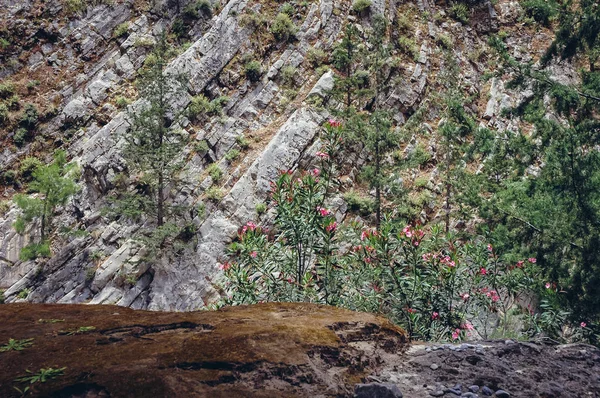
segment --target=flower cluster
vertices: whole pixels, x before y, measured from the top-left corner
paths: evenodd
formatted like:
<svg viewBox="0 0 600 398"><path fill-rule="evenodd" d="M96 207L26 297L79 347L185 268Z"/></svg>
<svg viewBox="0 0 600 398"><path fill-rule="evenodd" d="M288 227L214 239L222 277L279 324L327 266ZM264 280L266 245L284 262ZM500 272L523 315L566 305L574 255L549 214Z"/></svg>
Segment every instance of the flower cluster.
<svg viewBox="0 0 600 398"><path fill-rule="evenodd" d="M342 126L342 122L334 119L329 119L328 122L329 127L334 128L340 128Z"/></svg>

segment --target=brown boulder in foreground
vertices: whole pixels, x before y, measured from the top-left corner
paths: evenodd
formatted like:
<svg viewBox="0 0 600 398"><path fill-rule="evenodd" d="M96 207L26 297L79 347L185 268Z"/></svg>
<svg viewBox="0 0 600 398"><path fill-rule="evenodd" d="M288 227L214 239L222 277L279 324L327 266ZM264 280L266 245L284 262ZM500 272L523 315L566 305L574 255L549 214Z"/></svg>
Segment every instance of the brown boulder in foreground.
<svg viewBox="0 0 600 398"><path fill-rule="evenodd" d="M353 396L353 386L376 372L384 363L397 362L407 346L406 333L385 319L372 315L312 304L270 303L222 309L218 311L178 313L135 311L127 308L111 306L23 304L0 305L0 345L6 344L10 338L19 340L33 338L33 345L20 351L0 352L0 397L21 396L14 388L32 387L26 396L83 397L321 397ZM38 372L42 368L64 368L65 373L43 383L18 382L14 379L28 375L26 371Z"/></svg>

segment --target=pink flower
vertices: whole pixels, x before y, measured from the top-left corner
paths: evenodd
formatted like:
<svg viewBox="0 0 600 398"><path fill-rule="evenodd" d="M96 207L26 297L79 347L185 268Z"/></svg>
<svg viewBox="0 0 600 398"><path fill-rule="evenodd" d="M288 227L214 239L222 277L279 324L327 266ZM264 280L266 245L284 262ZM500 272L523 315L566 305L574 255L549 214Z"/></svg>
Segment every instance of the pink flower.
<svg viewBox="0 0 600 398"><path fill-rule="evenodd" d="M414 241L413 244L416 248L417 247L419 246L419 241Z"/></svg>
<svg viewBox="0 0 600 398"><path fill-rule="evenodd" d="M532 257L528 259L529 262L533 264L536 263L537 260L535 260L537 259Z"/></svg>
<svg viewBox="0 0 600 398"><path fill-rule="evenodd" d="M585 328L587 326L586 322L581 322L580 324L581 328Z"/></svg>
<svg viewBox="0 0 600 398"><path fill-rule="evenodd" d="M518 261L516 265L518 269L519 268L522 268L524 263L524 262L525 261L521 260L519 261Z"/></svg>
<svg viewBox="0 0 600 398"><path fill-rule="evenodd" d="M332 214L330 210L327 209L322 207L318 207L317 210L320 214L320 215L324 217Z"/></svg>
<svg viewBox="0 0 600 398"><path fill-rule="evenodd" d="M468 300L470 296L469 293L464 293L460 294L460 297L465 301L467 301Z"/></svg>
<svg viewBox="0 0 600 398"><path fill-rule="evenodd" d="M329 157L330 156L326 153L322 152L318 152L317 151L316 156L322 159L328 159Z"/></svg>
<svg viewBox="0 0 600 398"><path fill-rule="evenodd" d="M457 328L458 329L454 329L456 330L452 332L452 338L453 340L457 340L459 338L461 330Z"/></svg>
<svg viewBox="0 0 600 398"><path fill-rule="evenodd" d="M364 259L365 263L370 264L372 262L371 258L367 257Z"/></svg>
<svg viewBox="0 0 600 398"><path fill-rule="evenodd" d="M337 221L336 223L335 221L330 224L326 226L326 231L329 232L335 231L337 227Z"/></svg>
<svg viewBox="0 0 600 398"><path fill-rule="evenodd" d="M488 244L487 246L487 250L490 252L494 251L493 250L493 248L491 244Z"/></svg>
<svg viewBox="0 0 600 398"><path fill-rule="evenodd" d="M231 264L229 262L225 262L225 263L219 265L219 269L225 271L226 271L231 268Z"/></svg>
<svg viewBox="0 0 600 398"><path fill-rule="evenodd" d="M432 253L426 253L422 255L423 262L424 261L430 261L433 257Z"/></svg>
<svg viewBox="0 0 600 398"><path fill-rule="evenodd" d="M411 314L413 314L417 312L416 310L412 308L408 308L406 311Z"/></svg>
<svg viewBox="0 0 600 398"><path fill-rule="evenodd" d="M318 168L314 168L311 172L311 173L314 177L318 177L320 174L320 170Z"/></svg>
<svg viewBox="0 0 600 398"><path fill-rule="evenodd" d="M329 119L328 122L329 126L332 127L336 128L341 126L343 124L339 121L334 120L336 119Z"/></svg>
<svg viewBox="0 0 600 398"><path fill-rule="evenodd" d="M439 318L439 313L437 312L433 312L431 318L433 320L435 320Z"/></svg>
<svg viewBox="0 0 600 398"><path fill-rule="evenodd" d="M252 258L256 258L257 257L257 253L256 251L252 251L250 254L250 255Z"/></svg>
<svg viewBox="0 0 600 398"><path fill-rule="evenodd" d="M455 262L451 260L450 256L446 255L440 261L441 263L446 265L451 268L455 267L456 266Z"/></svg>
<svg viewBox="0 0 600 398"><path fill-rule="evenodd" d="M545 285L546 290L547 289L550 289L551 287L551 285L548 281Z"/></svg>
<svg viewBox="0 0 600 398"><path fill-rule="evenodd" d="M481 267L479 273L482 275L487 275L487 271L486 268Z"/></svg>
<svg viewBox="0 0 600 398"><path fill-rule="evenodd" d="M406 226L403 230L403 232L405 235L405 236L409 238L413 236L413 233L410 226Z"/></svg>
<svg viewBox="0 0 600 398"><path fill-rule="evenodd" d="M475 329L474 328L473 325L468 321L461 325L461 327L462 329L470 331Z"/></svg>

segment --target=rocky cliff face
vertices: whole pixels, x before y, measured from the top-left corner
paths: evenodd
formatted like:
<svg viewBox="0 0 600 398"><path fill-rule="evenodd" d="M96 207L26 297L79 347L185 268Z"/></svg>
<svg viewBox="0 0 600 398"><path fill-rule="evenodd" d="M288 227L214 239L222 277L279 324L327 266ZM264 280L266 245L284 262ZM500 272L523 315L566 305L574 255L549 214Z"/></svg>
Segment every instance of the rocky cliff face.
<svg viewBox="0 0 600 398"><path fill-rule="evenodd" d="M247 23L248 15L264 15L268 22L277 13L279 4L249 0L222 0L210 17L205 13L185 26L189 42L172 61L168 69L190 76L190 91L187 97L174 99L184 109L193 95L203 94L210 98L225 95L230 98L221 114L199 122L182 118L175 123L191 140L185 152L186 167L181 176L183 183L169 194L175 203L196 207L203 202L206 213L191 212L185 221L198 227L192 245L151 265L141 260L130 239L137 226L109 221L100 214L109 193L121 184L126 165L120 153L120 136L129 126L128 113L118 106L117 96L132 96L133 82L159 32L180 21L187 0L89 2L73 12L74 1L0 1L1 35L13 41L1 51L3 66L0 75L4 82L15 81L23 101L34 103L41 111L41 122L34 140L20 148L12 144L14 131L6 128L0 136L4 143L0 158L3 172L17 169L26 155L48 159L52 148L63 147L82 169L81 192L57 214L57 224L85 230L85 237L54 239L52 259L20 262L17 255L30 237L17 235L12 226L18 211L13 205L0 215L0 287L9 303L25 299L32 302L114 304L140 309L196 310L219 296L213 284L225 251L241 224L258 218L255 205L265 200L270 183L280 170L310 165L319 146L319 128L328 116L322 105L329 103L334 73L323 68L317 74L306 55L313 46L329 53L347 23L355 23L363 33L374 15L383 12L395 31L401 20L411 22L407 35L415 44L414 58L397 51L399 67L387 72L390 83L380 94L399 126L440 88L438 76L443 68L442 46L450 47L460 67L461 88L480 99L471 107L485 126L511 130L521 127L500 117L500 110L518 100L517 94L507 93L500 78L487 83L480 77L494 65L487 64L487 34L501 30L507 31L509 49L519 59L537 58L551 39L549 31L537 31L518 22L521 11L518 2L502 0L473 6L468 25L449 19L444 8L429 0L411 2L377 0L361 15L352 14L349 1L321 0L297 4L293 20L299 28L294 42L275 42L264 26ZM436 159L436 141L430 136L416 134L402 150L406 153L421 145ZM244 78L243 62L248 56L260 60L264 72L257 83ZM348 154L345 169L351 180L364 160L359 153ZM215 162L225 171L225 178L214 182L205 169ZM429 109L423 124L425 130L439 121L439 110ZM207 198L207 189L218 186L224 196L218 203ZM1 193L9 200L20 186L6 184ZM345 205L340 197L333 202L341 219L344 215ZM434 166L424 176L435 187L437 170ZM240 158L230 161L224 156L232 149L242 150ZM282 69L295 68L291 83L282 77ZM566 65L555 72L567 80L571 75ZM195 143L206 141L207 151L195 151ZM240 136L251 142L249 148L240 147ZM26 88L28 80L38 80L36 88ZM115 34L127 22L127 34ZM424 177L414 172L405 178Z"/></svg>

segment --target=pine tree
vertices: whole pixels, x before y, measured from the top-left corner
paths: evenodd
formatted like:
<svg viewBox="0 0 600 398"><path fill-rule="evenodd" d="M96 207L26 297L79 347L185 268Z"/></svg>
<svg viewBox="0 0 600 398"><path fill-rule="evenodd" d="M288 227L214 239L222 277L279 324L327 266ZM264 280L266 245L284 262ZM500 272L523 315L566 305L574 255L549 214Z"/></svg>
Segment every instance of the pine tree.
<svg viewBox="0 0 600 398"><path fill-rule="evenodd" d="M174 108L173 104L181 95L186 95L186 80L184 76L171 73L167 71L167 67L170 51L166 39L163 35L158 42L149 58L146 69L142 71L137 85L140 96L140 106L129 112L131 127L124 136L126 143L123 149L123 154L130 170L140 172L144 179L149 185L153 198L151 202L145 201L143 197L133 199L133 203L142 204L143 211L156 217L157 226L161 227L169 215L168 192L173 188L172 184L176 182L176 175L182 166L181 155L185 142L178 130L171 128L171 123L178 115L178 110ZM144 196L143 192L134 196Z"/></svg>
<svg viewBox="0 0 600 398"><path fill-rule="evenodd" d="M33 243L25 248L21 254L22 259L29 259L34 258L38 255L49 255L47 239L52 229L52 220L57 206L65 205L70 197L78 191L78 187L75 181L76 164L67 164L65 151L57 151L51 164L38 166L32 174L33 179L28 187L29 191L39 195L33 196L20 194L15 196L15 202L22 212L17 219L14 226L18 233L24 233L27 225L35 220L39 220L40 243Z"/></svg>

